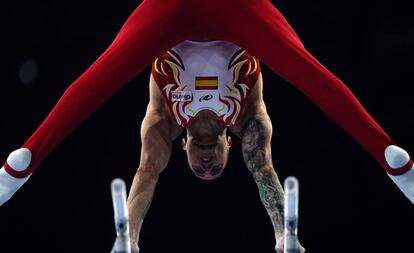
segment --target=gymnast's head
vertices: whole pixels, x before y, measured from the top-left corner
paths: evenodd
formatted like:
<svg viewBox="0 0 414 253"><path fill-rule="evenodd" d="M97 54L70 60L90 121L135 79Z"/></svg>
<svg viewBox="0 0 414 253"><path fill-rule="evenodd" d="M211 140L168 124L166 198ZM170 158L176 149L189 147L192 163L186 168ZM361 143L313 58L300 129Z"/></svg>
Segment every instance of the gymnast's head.
<svg viewBox="0 0 414 253"><path fill-rule="evenodd" d="M183 149L186 153L189 166L197 178L204 180L210 181L218 179L221 175L228 161L229 150L232 144L230 136L227 136L226 127L221 122L218 117L214 112L207 110L203 110L198 113L189 124L187 130L187 136L182 141L182 145Z"/></svg>

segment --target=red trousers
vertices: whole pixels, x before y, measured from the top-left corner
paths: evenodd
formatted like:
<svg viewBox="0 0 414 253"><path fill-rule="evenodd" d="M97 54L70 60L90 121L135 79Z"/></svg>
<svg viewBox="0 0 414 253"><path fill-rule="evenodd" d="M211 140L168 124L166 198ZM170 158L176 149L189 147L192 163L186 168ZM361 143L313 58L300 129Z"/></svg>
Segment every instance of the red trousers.
<svg viewBox="0 0 414 253"><path fill-rule="evenodd" d="M412 165L412 160L403 169L392 170L385 161L384 151L387 146L395 144L360 104L350 90L311 55L304 47L299 38L279 11L267 0L144 0L128 19L113 42L88 70L77 79L67 90L42 124L23 146L32 152L32 160L30 166L24 171L15 171L9 166L5 166L8 173L16 177L27 177L39 164L61 141L99 106L127 82L145 68L158 56L175 45L187 39L218 39L230 41L247 50L260 60L276 73L287 80L310 99L322 110L358 141L367 151L373 155L389 174L397 175L405 173Z"/></svg>

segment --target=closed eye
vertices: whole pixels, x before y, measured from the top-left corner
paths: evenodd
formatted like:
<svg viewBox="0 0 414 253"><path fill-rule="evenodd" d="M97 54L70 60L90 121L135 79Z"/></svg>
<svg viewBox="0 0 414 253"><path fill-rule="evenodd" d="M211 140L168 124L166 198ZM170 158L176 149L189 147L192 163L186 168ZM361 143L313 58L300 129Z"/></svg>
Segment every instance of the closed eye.
<svg viewBox="0 0 414 253"><path fill-rule="evenodd" d="M220 173L222 166L223 165L217 165L213 167L210 172L212 175L216 175Z"/></svg>
<svg viewBox="0 0 414 253"><path fill-rule="evenodd" d="M197 166L198 167L193 167L194 172L196 172L198 174L204 174L205 172L202 168Z"/></svg>

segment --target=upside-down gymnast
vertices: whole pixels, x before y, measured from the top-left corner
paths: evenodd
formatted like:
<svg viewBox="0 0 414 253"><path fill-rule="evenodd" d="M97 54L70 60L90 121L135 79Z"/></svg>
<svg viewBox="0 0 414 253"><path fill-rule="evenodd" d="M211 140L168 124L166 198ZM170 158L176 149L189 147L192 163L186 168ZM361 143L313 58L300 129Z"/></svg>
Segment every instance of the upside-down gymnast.
<svg viewBox="0 0 414 253"><path fill-rule="evenodd" d="M40 162L75 128L109 97L154 60L151 99L142 129L143 146L141 152L141 162L132 186L129 202L133 240L137 240L139 228L143 218L143 209L132 198L139 199L142 206L149 202L159 174L165 166L170 154L170 141L178 133L179 126L188 128L187 137L182 144L187 153L190 167L199 178L213 180L220 175L227 159L227 150L231 142L226 136L226 125L242 138L244 156L247 166L254 174L256 183L266 191L277 189L279 184L271 166L270 150L268 140L271 133L271 127L261 98L259 68L251 54L293 85L343 128L373 156L410 201L414 202L414 172L413 163L408 154L391 139L362 106L348 88L322 65L307 51L297 35L279 11L267 0L169 0L144 0L128 19L110 46L96 61L93 65L70 86L45 120L30 138L18 149L10 154L0 172L0 204L6 202L28 179ZM220 54L209 54L210 61L195 54L191 55L191 48L200 50L188 45L191 41L208 40L224 45ZM234 56L238 47L248 51L229 59L226 65L219 66L229 55ZM273 195L269 203L262 197L263 202L275 210L279 204ZM151 133L158 136L156 144L146 139ZM157 147L157 159L151 158L151 151ZM180 49L188 49L189 53L173 54ZM144 194L139 192L144 188L153 190ZM201 105L205 102L210 104L208 110ZM185 57L195 61L188 65ZM198 124L206 124L204 128L194 127ZM241 83L231 83L238 77ZM257 148L261 152L251 152Z"/></svg>

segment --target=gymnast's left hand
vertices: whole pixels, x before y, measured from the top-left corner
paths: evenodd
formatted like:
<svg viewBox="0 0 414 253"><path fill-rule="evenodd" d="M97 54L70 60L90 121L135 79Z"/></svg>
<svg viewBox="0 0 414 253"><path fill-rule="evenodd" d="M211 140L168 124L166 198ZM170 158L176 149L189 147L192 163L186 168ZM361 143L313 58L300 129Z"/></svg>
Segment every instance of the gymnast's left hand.
<svg viewBox="0 0 414 253"><path fill-rule="evenodd" d="M284 253L284 249L283 248L279 248L277 245L275 249L276 253ZM305 248L300 245L300 248L298 252L294 252L297 253L303 253L305 252Z"/></svg>

